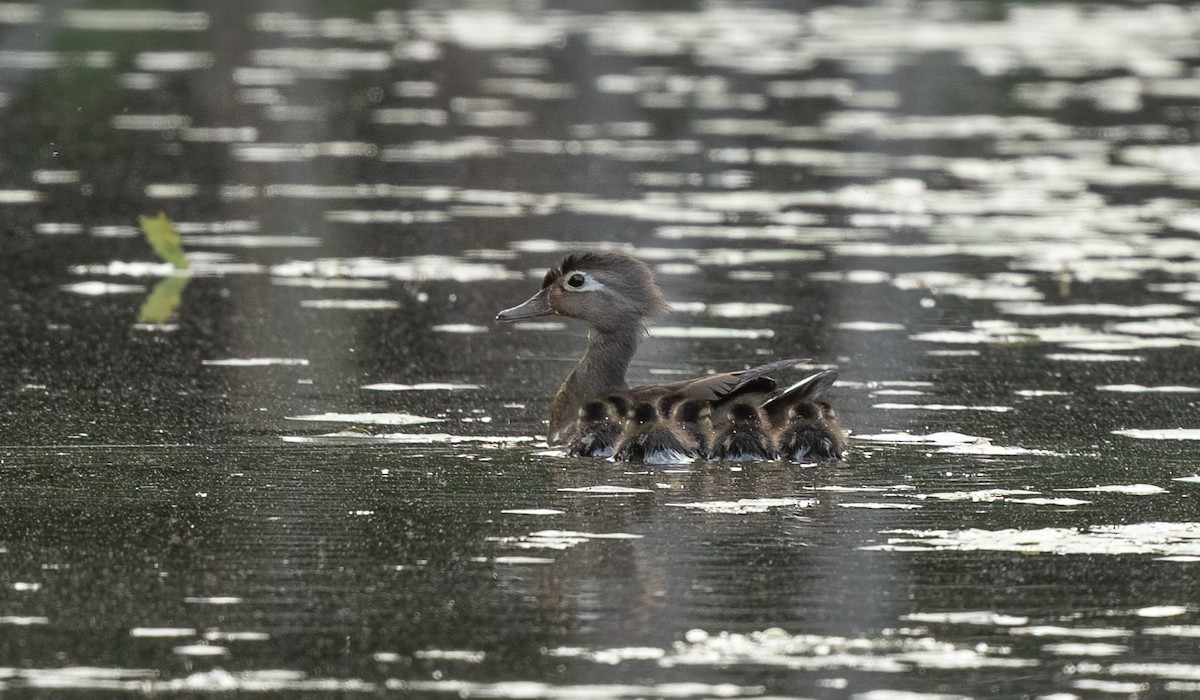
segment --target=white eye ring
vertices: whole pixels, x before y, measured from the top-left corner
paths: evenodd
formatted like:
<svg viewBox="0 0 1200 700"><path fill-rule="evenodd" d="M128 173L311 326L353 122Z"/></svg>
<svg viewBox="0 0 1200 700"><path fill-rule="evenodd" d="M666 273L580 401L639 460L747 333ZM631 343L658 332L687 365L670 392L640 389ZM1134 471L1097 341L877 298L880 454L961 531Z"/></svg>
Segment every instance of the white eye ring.
<svg viewBox="0 0 1200 700"><path fill-rule="evenodd" d="M591 291L603 288L605 286L587 273L575 271L565 275L562 281L562 286L566 291L576 292Z"/></svg>

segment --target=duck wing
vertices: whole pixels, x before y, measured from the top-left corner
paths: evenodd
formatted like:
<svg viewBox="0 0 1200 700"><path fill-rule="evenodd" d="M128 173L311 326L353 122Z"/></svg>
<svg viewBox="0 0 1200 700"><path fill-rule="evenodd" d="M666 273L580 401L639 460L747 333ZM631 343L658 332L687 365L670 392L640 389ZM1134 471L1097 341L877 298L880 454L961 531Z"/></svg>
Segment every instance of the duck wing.
<svg viewBox="0 0 1200 700"><path fill-rule="evenodd" d="M837 382L838 374L836 370L826 369L808 375L784 389L773 392L760 406L768 415L772 423L779 424L783 416L789 407L803 401L815 401L825 394Z"/></svg>
<svg viewBox="0 0 1200 700"><path fill-rule="evenodd" d="M770 397L761 406L766 408L777 402L790 403L801 400L814 400L819 398L832 387L838 378L837 370L827 369L808 375Z"/></svg>
<svg viewBox="0 0 1200 700"><path fill-rule="evenodd" d="M777 382L769 375L808 361L807 359L786 359L743 370L705 376L668 384L650 385L632 388L625 395L636 401L652 401L659 397L678 393L684 399L698 399L714 402L720 402L733 397L749 394L770 392L776 388Z"/></svg>

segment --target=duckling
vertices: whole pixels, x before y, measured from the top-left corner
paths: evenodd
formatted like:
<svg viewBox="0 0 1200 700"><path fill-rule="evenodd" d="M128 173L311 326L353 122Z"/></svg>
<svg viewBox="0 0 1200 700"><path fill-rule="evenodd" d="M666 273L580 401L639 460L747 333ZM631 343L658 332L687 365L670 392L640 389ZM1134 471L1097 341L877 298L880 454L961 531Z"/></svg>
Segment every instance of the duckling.
<svg viewBox="0 0 1200 700"><path fill-rule="evenodd" d="M696 441L660 413L659 407L653 402L640 402L634 406L630 413L613 457L617 461L637 462L655 465L690 463L696 456Z"/></svg>
<svg viewBox="0 0 1200 700"><path fill-rule="evenodd" d="M498 321L515 321L548 315L557 315L584 321L589 327L587 351L563 382L551 403L547 439L550 444L561 444L573 435L580 420L580 407L598 397L620 395L634 404L653 403L670 394L682 397L671 405L675 407L694 399L714 407L738 400L757 408L774 399L775 410L783 415L791 403L794 386L780 391L772 374L791 368L805 360L787 359L739 371L704 376L673 383L629 388L625 373L646 331L646 323L666 313L669 306L646 264L622 252L588 252L570 254L544 275L540 291L520 305L499 312ZM672 412L660 412L659 422L671 415L667 423L677 423ZM709 417L715 428L726 421L715 413Z"/></svg>
<svg viewBox="0 0 1200 700"><path fill-rule="evenodd" d="M781 458L794 462L843 459L846 448L845 435L838 424L835 412L829 404L822 401L806 401L796 403L789 407L787 414L787 423L779 432L777 439Z"/></svg>
<svg viewBox="0 0 1200 700"><path fill-rule="evenodd" d="M671 418L681 429L696 441L696 446L697 457L703 459L711 459L713 442L713 427L711 406L708 401L697 399L688 399L674 403L671 413Z"/></svg>
<svg viewBox="0 0 1200 700"><path fill-rule="evenodd" d="M760 404L772 425L778 427L786 424L788 407L800 402L816 400L823 396L836 382L838 375L835 370L827 369L809 374L784 389L773 392Z"/></svg>
<svg viewBox="0 0 1200 700"><path fill-rule="evenodd" d="M607 459L613 456L616 442L619 438L624 427L624 417L628 410L628 402L621 396L611 396L604 399L590 401L581 406L570 438L567 442L567 455Z"/></svg>
<svg viewBox="0 0 1200 700"><path fill-rule="evenodd" d="M729 406L727 420L722 429L718 431L714 439L713 458L717 460L738 462L747 461L774 460L777 456L777 451L770 434L762 409L750 403L737 402Z"/></svg>

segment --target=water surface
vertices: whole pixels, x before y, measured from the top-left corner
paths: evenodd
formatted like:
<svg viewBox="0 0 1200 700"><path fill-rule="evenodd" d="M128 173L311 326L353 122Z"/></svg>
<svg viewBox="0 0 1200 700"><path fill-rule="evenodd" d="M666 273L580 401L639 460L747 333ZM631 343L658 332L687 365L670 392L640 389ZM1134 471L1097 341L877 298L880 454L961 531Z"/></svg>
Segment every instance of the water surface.
<svg viewBox="0 0 1200 700"><path fill-rule="evenodd" d="M116 10L89 3L0 3L0 393L0 463L6 486L0 517L0 684L30 694L100 695L250 693L440 697L1185 697L1199 688L1197 453L1200 145L1200 15L1187 5L885 3L859 7L675 2L659 12L620 3L304 8L262 3L180 10L173 4ZM834 398L855 436L848 461L833 465L692 465L672 471L567 459L542 444L547 401L583 347L581 327L551 319L499 327L493 314L526 298L565 251L594 247L627 249L653 265L676 311L653 329L631 371L643 383L799 356L841 371ZM192 269L181 281L139 236L136 217L163 210L178 224ZM154 294L179 303L161 322L137 322Z"/></svg>

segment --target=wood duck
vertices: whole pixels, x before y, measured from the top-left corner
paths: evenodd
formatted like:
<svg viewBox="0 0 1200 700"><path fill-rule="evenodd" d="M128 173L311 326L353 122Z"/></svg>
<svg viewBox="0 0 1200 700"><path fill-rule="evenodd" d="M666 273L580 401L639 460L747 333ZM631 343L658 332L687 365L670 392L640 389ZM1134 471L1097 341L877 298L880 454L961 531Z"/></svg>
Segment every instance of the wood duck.
<svg viewBox="0 0 1200 700"><path fill-rule="evenodd" d="M675 423L661 409L661 403L645 401L635 405L629 414L625 427L613 456L615 461L634 462L656 465L691 463L697 456L698 442Z"/></svg>
<svg viewBox="0 0 1200 700"><path fill-rule="evenodd" d="M604 399L590 401L581 406L570 438L567 442L567 455L572 456L594 457L606 459L613 456L616 445L625 428L625 417L629 409L628 403L622 396L611 396Z"/></svg>
<svg viewBox="0 0 1200 700"><path fill-rule="evenodd" d="M579 439L583 423L596 424L597 420L580 422L583 415L596 416L603 412L597 406L581 415L581 408L600 397L620 396L632 406L631 417L639 411L645 421L625 420L624 432L642 430L644 425L661 426L673 430L692 423L703 435L706 423L714 433L727 433L736 416L743 434L755 420L759 434L773 446L772 431L788 425L788 408L798 400L812 401L837 378L832 370L819 371L782 390L770 375L792 367L805 360L788 359L740 371L709 375L673 383L629 388L624 375L646 330L647 321L663 315L670 309L649 268L642 261L621 252L584 252L571 254L544 275L541 290L523 304L499 312L497 321L518 321L552 314L582 320L589 325L589 341L585 354L560 387L551 404L547 439L551 445ZM684 429L678 431L692 438L701 457L701 437ZM762 459L773 458L774 450L764 451ZM709 441L709 451L715 450L716 440ZM666 411L660 403L668 396Z"/></svg>
<svg viewBox="0 0 1200 700"><path fill-rule="evenodd" d="M845 437L837 422L836 414L831 406L823 401L801 401L790 406L787 415L787 422L778 433L777 440L780 457L792 462L815 461L842 459L846 449Z"/></svg>
<svg viewBox="0 0 1200 700"><path fill-rule="evenodd" d="M835 383L837 376L832 370L824 370L807 376L781 392L780 397L787 396L786 402L777 402L774 397L769 397L762 405L775 432L774 440L781 458L792 462L815 461L842 459L846 450L845 432L840 428L835 411L830 404L820 399Z"/></svg>
<svg viewBox="0 0 1200 700"><path fill-rule="evenodd" d="M686 433L695 441L697 457L703 459L711 459L714 436L711 406L709 401L700 399L687 399L675 401L670 401L680 395L671 395L663 399L664 404L674 404L670 413L671 419Z"/></svg>
<svg viewBox="0 0 1200 700"><path fill-rule="evenodd" d="M777 458L778 454L766 416L762 408L751 403L739 401L729 406L722 428L715 437L712 458L719 461L730 461L734 462L771 460Z"/></svg>

